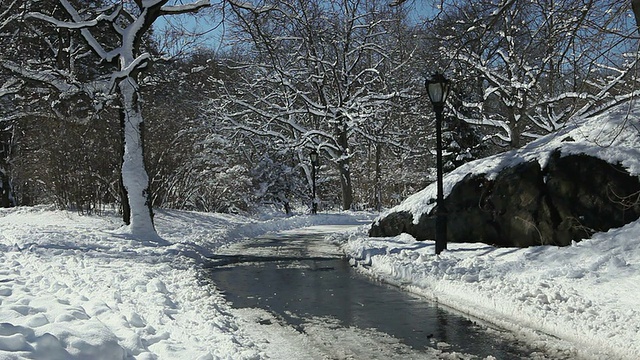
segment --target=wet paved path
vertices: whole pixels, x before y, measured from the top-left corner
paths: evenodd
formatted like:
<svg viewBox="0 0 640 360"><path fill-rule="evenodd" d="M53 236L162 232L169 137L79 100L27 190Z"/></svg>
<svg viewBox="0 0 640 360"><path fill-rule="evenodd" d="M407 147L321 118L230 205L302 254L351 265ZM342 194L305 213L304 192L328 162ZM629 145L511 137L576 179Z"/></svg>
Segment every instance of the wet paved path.
<svg viewBox="0 0 640 360"><path fill-rule="evenodd" d="M375 330L389 335L419 352L435 348L449 352L466 354L464 358L484 358L491 355L498 359L544 359L548 357L519 343L513 336L477 323L465 317L390 286L372 281L355 272L336 247L325 240L326 232L336 228L318 227L301 231L290 231L258 238L251 241L239 244L212 260L209 276L236 308L262 308L274 314L287 323L302 332L308 319L321 317L335 319L340 326Z"/></svg>

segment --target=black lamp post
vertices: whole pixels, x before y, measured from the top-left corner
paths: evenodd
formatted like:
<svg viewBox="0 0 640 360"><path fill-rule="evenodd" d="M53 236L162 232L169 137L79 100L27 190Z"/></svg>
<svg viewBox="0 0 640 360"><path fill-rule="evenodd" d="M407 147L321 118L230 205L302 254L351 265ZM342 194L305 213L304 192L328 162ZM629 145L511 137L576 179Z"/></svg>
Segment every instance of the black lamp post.
<svg viewBox="0 0 640 360"><path fill-rule="evenodd" d="M447 248L447 222L446 218L447 214L443 199L443 171L442 148L442 114L450 88L450 81L441 74L437 72L432 78L426 80L425 85L436 116L436 137L437 161L436 165L437 169L437 199L435 253L439 254Z"/></svg>
<svg viewBox="0 0 640 360"><path fill-rule="evenodd" d="M317 214L317 208L318 206L316 196L316 169L318 165L318 154L316 150L312 150L310 154L309 154L312 166L312 214Z"/></svg>

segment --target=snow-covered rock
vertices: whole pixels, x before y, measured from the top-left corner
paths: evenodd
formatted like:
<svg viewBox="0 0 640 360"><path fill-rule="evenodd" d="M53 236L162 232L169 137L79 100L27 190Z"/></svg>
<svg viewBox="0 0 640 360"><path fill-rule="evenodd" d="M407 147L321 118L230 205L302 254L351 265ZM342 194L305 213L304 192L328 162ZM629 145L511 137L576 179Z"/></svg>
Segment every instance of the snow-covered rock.
<svg viewBox="0 0 640 360"><path fill-rule="evenodd" d="M504 246L527 246L548 244L565 246L589 237L594 233L622 226L640 217L640 202L636 200L640 189L638 177L640 153L640 133L635 126L639 118L638 108L625 104L608 113L592 119L578 121L555 133L544 137L522 148L469 163L453 171L445 177L445 204L448 228L448 240L452 242L482 242ZM404 232L410 234L419 240L433 239L435 234L436 200L436 186L434 184L409 198L403 203L377 219L370 229L370 236L394 236Z"/></svg>

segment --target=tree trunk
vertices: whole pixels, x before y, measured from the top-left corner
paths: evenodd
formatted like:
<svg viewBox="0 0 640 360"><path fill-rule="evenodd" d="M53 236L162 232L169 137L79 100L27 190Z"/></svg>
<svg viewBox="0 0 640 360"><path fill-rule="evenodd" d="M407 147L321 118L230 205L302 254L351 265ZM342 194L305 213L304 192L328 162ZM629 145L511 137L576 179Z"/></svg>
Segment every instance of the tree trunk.
<svg viewBox="0 0 640 360"><path fill-rule="evenodd" d="M345 124L340 123L340 124L336 126L338 142L340 149L340 156L337 162L340 176L340 180L342 192L342 196L343 210L350 210L353 202L353 192L350 171L350 163L348 141L348 132Z"/></svg>
<svg viewBox="0 0 640 360"><path fill-rule="evenodd" d="M126 225L130 225L131 214L131 210L128 199L128 194L123 182L122 176L122 172L121 170L120 183L120 192L121 208L123 221ZM121 158L124 159L125 128L125 114L124 109L120 109L120 116L121 138L122 143L121 148Z"/></svg>
<svg viewBox="0 0 640 360"><path fill-rule="evenodd" d="M15 205L13 200L11 182L10 184L9 178L6 173L6 172L0 169L0 208L6 208L11 207Z"/></svg>
<svg viewBox="0 0 640 360"><path fill-rule="evenodd" d="M5 208L16 206L13 194L13 188L9 176L10 157L12 142L12 126L7 129L0 131L0 207Z"/></svg>
<svg viewBox="0 0 640 360"><path fill-rule="evenodd" d="M523 125L523 118L516 118L516 110L513 106L507 107L507 114L511 130L511 138L509 143L510 149L515 149L520 148L521 144L521 136Z"/></svg>
<svg viewBox="0 0 640 360"><path fill-rule="evenodd" d="M349 160L343 158L345 160L340 160L338 163L340 175L340 180L342 191L342 204L343 202L342 210L350 210L352 206L353 200L353 192L350 174L349 164Z"/></svg>
<svg viewBox="0 0 640 360"><path fill-rule="evenodd" d="M118 82L118 88L120 93L124 115L123 124L124 147L122 167L121 173L123 188L126 193L130 211L129 231L135 236L158 237L152 221L153 216L150 198L149 179L144 163L143 136L144 125L139 100L136 81L130 76Z"/></svg>
<svg viewBox="0 0 640 360"><path fill-rule="evenodd" d="M382 169L381 165L382 157L382 150L383 144L379 142L375 142L375 182L374 187L375 195L375 209L380 212L382 208Z"/></svg>

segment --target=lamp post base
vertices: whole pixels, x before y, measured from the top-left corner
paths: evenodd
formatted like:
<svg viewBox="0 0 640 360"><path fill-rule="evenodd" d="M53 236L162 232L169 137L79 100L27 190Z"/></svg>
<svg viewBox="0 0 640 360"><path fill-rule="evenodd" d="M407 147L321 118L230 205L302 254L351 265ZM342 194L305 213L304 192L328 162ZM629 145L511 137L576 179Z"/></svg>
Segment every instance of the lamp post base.
<svg viewBox="0 0 640 360"><path fill-rule="evenodd" d="M447 229L447 220L445 214L437 214L436 221L436 232L435 253L439 255L442 251L447 249L447 235L446 237Z"/></svg>

